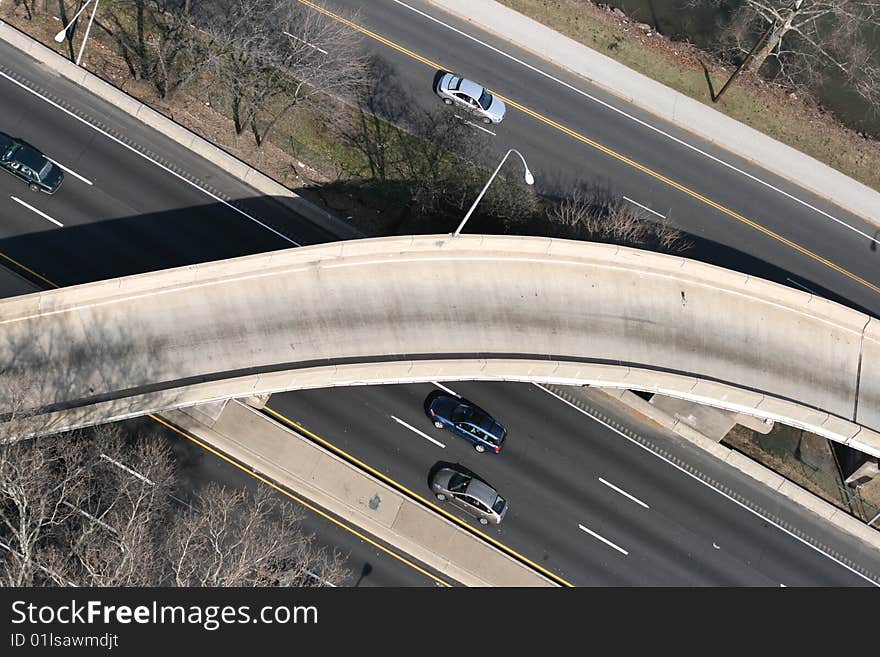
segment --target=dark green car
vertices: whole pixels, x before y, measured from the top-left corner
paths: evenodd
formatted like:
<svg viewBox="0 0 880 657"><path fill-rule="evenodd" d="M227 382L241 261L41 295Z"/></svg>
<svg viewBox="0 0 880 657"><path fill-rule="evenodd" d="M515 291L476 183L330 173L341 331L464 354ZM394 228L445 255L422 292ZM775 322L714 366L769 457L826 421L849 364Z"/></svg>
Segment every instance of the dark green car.
<svg viewBox="0 0 880 657"><path fill-rule="evenodd" d="M29 144L0 132L0 167L25 181L33 191L41 190L49 194L54 193L62 183L63 173L59 167L48 159L38 150Z"/></svg>

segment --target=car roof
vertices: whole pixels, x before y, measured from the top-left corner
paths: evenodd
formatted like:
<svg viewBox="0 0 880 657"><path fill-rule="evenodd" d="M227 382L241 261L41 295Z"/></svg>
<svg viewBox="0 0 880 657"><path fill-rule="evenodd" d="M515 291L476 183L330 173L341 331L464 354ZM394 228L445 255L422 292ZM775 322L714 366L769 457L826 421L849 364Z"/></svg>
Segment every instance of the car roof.
<svg viewBox="0 0 880 657"><path fill-rule="evenodd" d="M463 92L475 99L479 99L485 89L478 84L472 81L463 78L461 84L459 87L458 91Z"/></svg>
<svg viewBox="0 0 880 657"><path fill-rule="evenodd" d="M23 144L20 148L16 150L13 156L15 160L38 172L48 160L43 154L29 145Z"/></svg>
<svg viewBox="0 0 880 657"><path fill-rule="evenodd" d="M468 484L465 492L470 495L476 498L491 508L493 506L498 495L497 491L485 482L477 478L472 478Z"/></svg>
<svg viewBox="0 0 880 657"><path fill-rule="evenodd" d="M471 422L486 432L499 438L504 434L504 427L488 413L471 402L465 402L472 408L474 413L470 419Z"/></svg>

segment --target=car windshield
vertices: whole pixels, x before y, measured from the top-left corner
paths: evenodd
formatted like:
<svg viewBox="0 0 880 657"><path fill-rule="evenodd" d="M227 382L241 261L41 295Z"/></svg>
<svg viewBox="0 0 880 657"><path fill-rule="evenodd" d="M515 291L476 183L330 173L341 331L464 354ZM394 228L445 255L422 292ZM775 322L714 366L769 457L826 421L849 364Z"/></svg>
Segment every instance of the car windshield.
<svg viewBox="0 0 880 657"><path fill-rule="evenodd" d="M52 164L47 160L40 171L38 173L38 178L41 180L45 180L52 168Z"/></svg>
<svg viewBox="0 0 880 657"><path fill-rule="evenodd" d="M448 88L451 90L458 90L460 86L462 81L462 77L453 76L449 82Z"/></svg>
<svg viewBox="0 0 880 657"><path fill-rule="evenodd" d="M500 514L504 509L506 502L501 496L497 496L495 501L492 507L495 512Z"/></svg>
<svg viewBox="0 0 880 657"><path fill-rule="evenodd" d="M448 486L451 492L463 492L471 478L461 473L454 473L450 479Z"/></svg>
<svg viewBox="0 0 880 657"><path fill-rule="evenodd" d="M488 91L484 89L479 99L479 104L484 110L488 109L491 104L493 97Z"/></svg>

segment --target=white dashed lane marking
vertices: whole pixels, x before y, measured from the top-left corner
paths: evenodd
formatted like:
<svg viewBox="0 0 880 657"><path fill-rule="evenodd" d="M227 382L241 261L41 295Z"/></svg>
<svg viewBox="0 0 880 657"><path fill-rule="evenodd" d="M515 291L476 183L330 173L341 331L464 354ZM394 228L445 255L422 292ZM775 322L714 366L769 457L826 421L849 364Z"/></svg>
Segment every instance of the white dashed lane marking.
<svg viewBox="0 0 880 657"><path fill-rule="evenodd" d="M605 538L581 524L578 524L580 529L625 555L629 555L627 551Z"/></svg>
<svg viewBox="0 0 880 657"><path fill-rule="evenodd" d="M407 428L413 432L419 435L442 448L446 448L444 444L436 440L430 436L410 425L404 421L392 415L391 418L398 423Z"/></svg>
<svg viewBox="0 0 880 657"><path fill-rule="evenodd" d="M655 215L661 218L665 219L666 217L658 212L640 203L629 198L630 197L623 196L622 198L630 203Z"/></svg>
<svg viewBox="0 0 880 657"><path fill-rule="evenodd" d="M647 504L611 483L607 481L603 478L599 476L599 481L622 495L626 497L645 508L647 509L651 508Z"/></svg>
<svg viewBox="0 0 880 657"><path fill-rule="evenodd" d="M439 388L456 397L460 397L462 396L455 392L451 389L435 381L430 382L435 386Z"/></svg>
<svg viewBox="0 0 880 657"><path fill-rule="evenodd" d="M68 174L72 175L88 185L92 186L93 182L69 168L55 160L47 157L48 160L52 162L59 167Z"/></svg>
<svg viewBox="0 0 880 657"><path fill-rule="evenodd" d="M10 196L11 199L47 220L56 225L63 228L63 224L45 213L27 203L15 196Z"/></svg>

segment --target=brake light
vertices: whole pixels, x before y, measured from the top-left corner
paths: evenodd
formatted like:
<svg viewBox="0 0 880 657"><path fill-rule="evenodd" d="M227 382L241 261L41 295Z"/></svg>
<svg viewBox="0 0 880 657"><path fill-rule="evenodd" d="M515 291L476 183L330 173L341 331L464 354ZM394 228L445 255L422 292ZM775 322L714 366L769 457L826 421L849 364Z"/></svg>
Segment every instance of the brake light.
<svg viewBox="0 0 880 657"><path fill-rule="evenodd" d="M429 409L429 412L432 417L436 416L435 415L435 412L431 409Z"/></svg>
<svg viewBox="0 0 880 657"><path fill-rule="evenodd" d="M493 446L493 448L496 453L500 452L501 447L499 446L501 445L497 445Z"/></svg>

